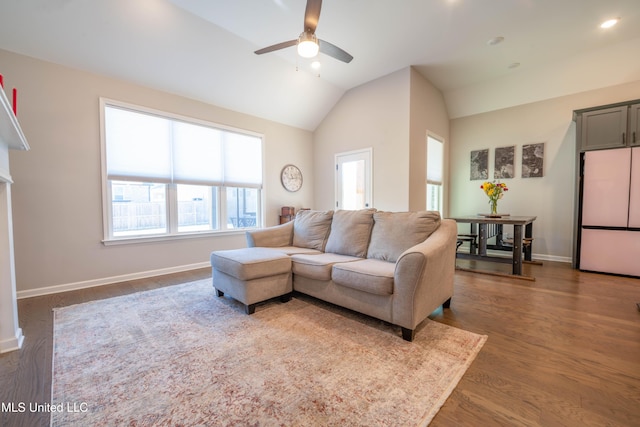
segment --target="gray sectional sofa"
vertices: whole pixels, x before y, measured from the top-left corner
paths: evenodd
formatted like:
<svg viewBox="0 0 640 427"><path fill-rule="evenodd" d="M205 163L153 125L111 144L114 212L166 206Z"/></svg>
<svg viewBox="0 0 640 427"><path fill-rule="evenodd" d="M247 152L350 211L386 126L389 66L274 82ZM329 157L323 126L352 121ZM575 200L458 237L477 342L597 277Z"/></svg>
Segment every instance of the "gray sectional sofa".
<svg viewBox="0 0 640 427"><path fill-rule="evenodd" d="M249 306L265 296L254 297L246 293L246 289L259 281L267 282L271 273L282 276L290 261L290 276L282 281L269 297L280 296L286 301L291 290L303 293L323 300L400 326L404 340L413 341L415 328L440 305L449 306L453 292L457 227L454 220L442 220L438 212L386 212L368 209L355 211L322 211L300 210L292 222L281 225L247 232L248 249L214 252L211 258L214 286L220 296L226 292ZM264 263L278 264L278 268L268 267ZM254 288L263 290L265 286L259 285ZM241 295L237 287L243 288Z"/></svg>

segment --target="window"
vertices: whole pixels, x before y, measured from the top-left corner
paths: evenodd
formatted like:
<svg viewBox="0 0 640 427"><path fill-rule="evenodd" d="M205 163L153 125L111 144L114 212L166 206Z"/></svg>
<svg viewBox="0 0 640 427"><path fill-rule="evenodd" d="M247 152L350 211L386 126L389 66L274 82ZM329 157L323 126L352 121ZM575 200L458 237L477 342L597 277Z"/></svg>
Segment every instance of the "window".
<svg viewBox="0 0 640 427"><path fill-rule="evenodd" d="M171 236L256 227L260 225L262 174L262 139L259 135L220 127L212 124L130 106L102 99L103 123L103 149L105 216L105 241L132 237Z"/></svg>
<svg viewBox="0 0 640 427"><path fill-rule="evenodd" d="M431 136L427 136L427 183L426 187L427 193L427 210L439 211L442 216L443 212L442 206L443 204L443 142Z"/></svg>

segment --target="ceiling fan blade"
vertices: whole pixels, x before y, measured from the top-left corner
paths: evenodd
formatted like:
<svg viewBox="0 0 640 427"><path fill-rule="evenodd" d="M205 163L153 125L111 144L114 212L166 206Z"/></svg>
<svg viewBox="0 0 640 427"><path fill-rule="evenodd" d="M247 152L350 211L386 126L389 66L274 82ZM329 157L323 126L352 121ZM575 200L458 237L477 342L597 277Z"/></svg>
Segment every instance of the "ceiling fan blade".
<svg viewBox="0 0 640 427"><path fill-rule="evenodd" d="M255 51L254 53L258 55L275 51L289 47L294 46L298 43L297 39L293 40L292 40L280 43L260 49Z"/></svg>
<svg viewBox="0 0 640 427"><path fill-rule="evenodd" d="M310 31L313 35L317 27L321 9L322 0L308 0L306 6L304 22L304 31Z"/></svg>
<svg viewBox="0 0 640 427"><path fill-rule="evenodd" d="M323 40L319 40L319 51L341 61L348 63L353 59L353 56L348 53L342 49L330 43Z"/></svg>

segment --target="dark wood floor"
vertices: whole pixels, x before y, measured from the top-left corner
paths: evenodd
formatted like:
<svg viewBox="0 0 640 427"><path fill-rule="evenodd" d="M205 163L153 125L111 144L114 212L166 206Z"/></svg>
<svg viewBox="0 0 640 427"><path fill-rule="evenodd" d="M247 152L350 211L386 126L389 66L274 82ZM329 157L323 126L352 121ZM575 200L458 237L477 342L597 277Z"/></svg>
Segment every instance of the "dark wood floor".
<svg viewBox="0 0 640 427"><path fill-rule="evenodd" d="M456 273L454 298L450 310L438 311L432 319L470 331L488 335L487 342L453 393L434 420L433 426L489 425L522 426L640 426L640 314L635 303L640 301L640 279L618 277L574 270L567 264L547 262L542 266L524 265L525 273L537 277L534 282L463 272Z"/></svg>
<svg viewBox="0 0 640 427"><path fill-rule="evenodd" d="M626 278L575 271L566 264L548 262L543 266L525 265L525 272L536 277L534 282L457 271L455 279L455 292L450 309L437 311L430 317L439 322L490 336L480 353L434 420L431 426L636 426L640 425L640 313L635 305L640 299L640 279ZM23 350L0 355L0 400L4 405L24 403L45 403L50 401L52 337L52 308L161 287L211 277L209 268L195 271L23 300L19 301L19 315L25 338ZM0 414L0 426L48 426L48 414L6 412Z"/></svg>

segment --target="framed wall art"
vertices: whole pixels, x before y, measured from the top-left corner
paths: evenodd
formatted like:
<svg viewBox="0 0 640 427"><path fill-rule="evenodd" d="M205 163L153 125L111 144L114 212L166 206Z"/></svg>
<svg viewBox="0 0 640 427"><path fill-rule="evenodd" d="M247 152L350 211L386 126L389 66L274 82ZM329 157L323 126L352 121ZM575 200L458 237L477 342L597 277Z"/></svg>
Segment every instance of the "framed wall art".
<svg viewBox="0 0 640 427"><path fill-rule="evenodd" d="M522 154L522 178L543 177L544 169L544 143L537 143L533 144L529 144L523 145Z"/></svg>
<svg viewBox="0 0 640 427"><path fill-rule="evenodd" d="M488 148L483 150L472 150L470 157L470 180L488 180L488 158L489 152Z"/></svg>
<svg viewBox="0 0 640 427"><path fill-rule="evenodd" d="M499 147L495 148L494 171L494 179L514 178L514 166L515 146L510 146L508 147Z"/></svg>

